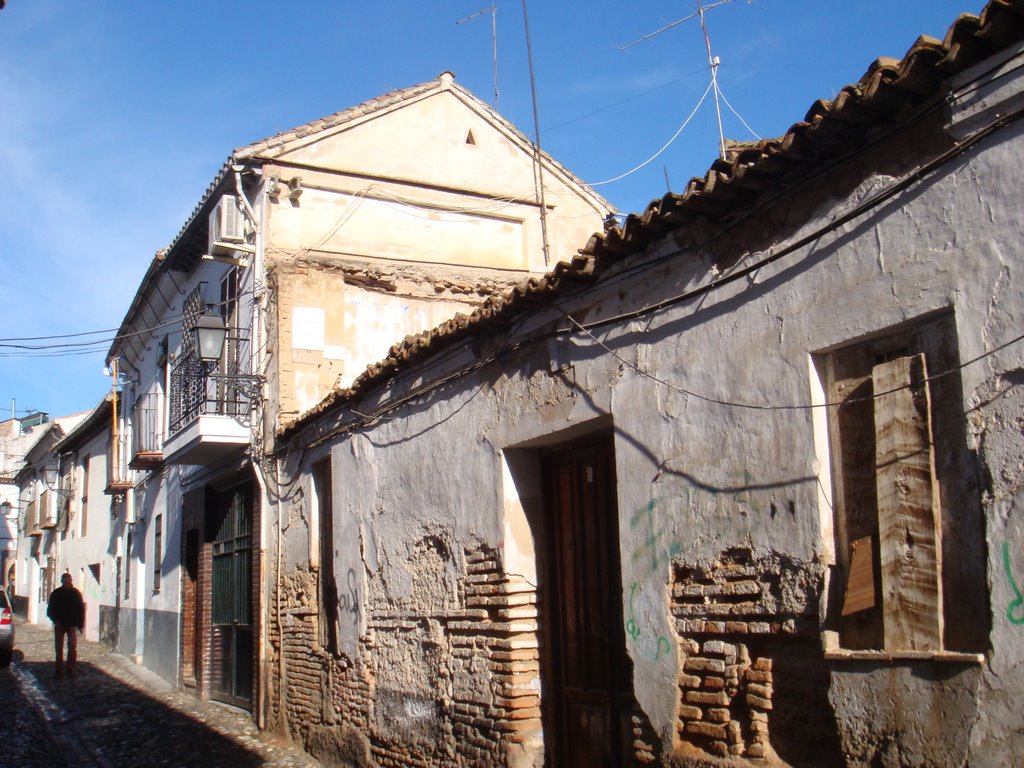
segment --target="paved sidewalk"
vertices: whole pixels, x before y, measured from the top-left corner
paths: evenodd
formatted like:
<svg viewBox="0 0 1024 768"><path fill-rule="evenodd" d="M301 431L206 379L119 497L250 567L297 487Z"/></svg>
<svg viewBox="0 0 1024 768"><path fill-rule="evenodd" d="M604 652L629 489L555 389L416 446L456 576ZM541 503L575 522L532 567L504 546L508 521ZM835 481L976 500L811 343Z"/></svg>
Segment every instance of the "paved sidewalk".
<svg viewBox="0 0 1024 768"><path fill-rule="evenodd" d="M97 643L79 640L78 666L74 678L54 679L52 631L49 626L16 624L15 662L0 678L0 695L9 703L21 691L35 717L20 711L0 721L0 764L76 768L134 768L138 766L196 766L308 768L319 764L302 751L268 734L260 734L248 713L213 702L203 702L190 691L175 688L155 674Z"/></svg>

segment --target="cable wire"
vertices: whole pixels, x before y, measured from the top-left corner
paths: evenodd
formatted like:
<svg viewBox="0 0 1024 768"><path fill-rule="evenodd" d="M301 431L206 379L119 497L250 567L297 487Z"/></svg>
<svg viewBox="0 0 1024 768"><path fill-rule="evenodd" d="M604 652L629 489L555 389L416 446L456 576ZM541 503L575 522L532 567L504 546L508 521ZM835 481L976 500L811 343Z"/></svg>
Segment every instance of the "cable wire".
<svg viewBox="0 0 1024 768"><path fill-rule="evenodd" d="M615 182L624 178L638 171L649 164L664 152L678 137L686 127L700 108L714 84L713 82L708 85L697 104L691 112L673 135L656 153L639 165L632 169L615 177L603 181L595 182L587 182L590 187L599 186Z"/></svg>

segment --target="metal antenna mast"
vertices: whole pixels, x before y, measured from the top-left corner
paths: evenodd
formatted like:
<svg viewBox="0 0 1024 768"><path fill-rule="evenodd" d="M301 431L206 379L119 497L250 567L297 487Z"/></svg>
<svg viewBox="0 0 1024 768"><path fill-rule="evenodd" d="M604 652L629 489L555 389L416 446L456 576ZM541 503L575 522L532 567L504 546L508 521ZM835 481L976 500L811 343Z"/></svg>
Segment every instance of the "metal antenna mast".
<svg viewBox="0 0 1024 768"><path fill-rule="evenodd" d="M726 155L724 134L719 101L720 93L717 78L717 70L720 64L720 59L713 55L710 40L705 21L705 13L715 8L733 2L733 0L719 0L707 6L703 6L701 0L697 0L697 11L681 19L670 23L623 46L619 47L619 51L624 51L631 47L654 37L668 30L694 18L699 18L704 39L711 76L711 84L714 98L719 137L719 154L723 160Z"/></svg>
<svg viewBox="0 0 1024 768"><path fill-rule="evenodd" d="M550 266L550 253L547 226L545 192L544 184L539 119L535 79L527 9L527 0L522 0L522 6L530 79L535 131L534 151L535 173L535 181L540 209L540 219L543 254L545 267Z"/></svg>
<svg viewBox="0 0 1024 768"><path fill-rule="evenodd" d="M497 40L496 27L496 4L492 3L491 7L482 9L458 20L455 24L462 24L486 13L490 13L492 17L492 36L493 58L494 100L495 109L498 110L499 100L498 71Z"/></svg>

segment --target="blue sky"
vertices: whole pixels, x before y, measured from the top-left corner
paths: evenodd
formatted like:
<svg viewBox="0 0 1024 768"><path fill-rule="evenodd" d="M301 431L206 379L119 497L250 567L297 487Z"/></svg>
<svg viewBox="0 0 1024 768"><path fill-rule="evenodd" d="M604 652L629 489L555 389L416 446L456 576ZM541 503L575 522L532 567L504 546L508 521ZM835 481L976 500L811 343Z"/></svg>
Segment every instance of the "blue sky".
<svg viewBox="0 0 1024 768"><path fill-rule="evenodd" d="M490 5L486 0L349 1L181 0L174 2L8 0L0 25L0 343L54 344L103 339L94 353L68 356L58 349L35 353L0 345L0 414L36 408L57 416L92 408L110 386L101 369L111 334L33 342L11 342L15 338L65 335L117 328L154 252L170 243L229 153L239 146L451 70L459 82L493 105L494 87L490 12L460 25L455 22ZM543 148L589 183L614 178L645 162L666 144L698 103L710 80L700 25L693 19L623 52L618 47L696 11L695 0L606 1L528 0ZM707 12L709 36L719 65L726 137L754 138L728 105L761 137L780 135L819 98L830 98L844 85L857 80L877 56L901 57L921 33L941 37L959 13L980 13L983 0L892 0L885 2L798 0L735 0ZM718 152L713 102L708 98L673 143L645 168L597 189L624 212L642 210L648 201L703 174ZM521 0L496 0L499 111L529 135L534 131Z"/></svg>

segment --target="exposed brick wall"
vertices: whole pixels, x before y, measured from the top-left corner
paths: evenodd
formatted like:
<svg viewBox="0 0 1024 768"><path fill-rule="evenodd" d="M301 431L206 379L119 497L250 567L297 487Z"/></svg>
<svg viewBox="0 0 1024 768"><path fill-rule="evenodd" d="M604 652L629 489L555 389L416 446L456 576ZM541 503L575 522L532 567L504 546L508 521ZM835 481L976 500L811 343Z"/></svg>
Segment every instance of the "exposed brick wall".
<svg viewBox="0 0 1024 768"><path fill-rule="evenodd" d="M747 548L731 548L722 552L711 567L676 565L672 586L673 612L678 633L684 637L692 634L733 635L788 635L805 634L816 630L816 603L819 592L818 577L809 572L806 567L789 560L767 557L758 559Z"/></svg>
<svg viewBox="0 0 1024 768"><path fill-rule="evenodd" d="M432 565L450 555L444 544L424 539L424 565L414 578L430 582L431 605L416 596L401 604L390 603L372 589L366 600L366 635L360 640L362 652L357 660L329 655L320 645L319 610L310 598L318 594L316 572L305 568L285 573L280 616L275 602L271 607L271 655L284 654L285 688L283 711L278 681L269 684L268 720L274 728L286 719L288 733L315 755L333 747L323 742L326 727L339 736L334 749L351 749L353 739L340 736L356 730L366 742L367 757L380 766L436 768L453 765L515 765L513 754L527 754L538 745L541 734L536 590L523 579L505 574L495 550L480 548L462 552L463 575L449 584L446 571ZM411 668L422 671L402 679L394 659L410 659ZM276 672L279 658L272 658L266 667Z"/></svg>
<svg viewBox="0 0 1024 768"><path fill-rule="evenodd" d="M200 526L200 543L196 589L200 596L196 619L196 632L198 636L198 657L195 661L196 665L195 677L199 694L204 699L209 698L211 685L212 657L213 653L211 628L212 624L212 602L211 598L212 572L212 542L208 541L209 533L206 528L204 516Z"/></svg>
<svg viewBox="0 0 1024 768"><path fill-rule="evenodd" d="M701 753L755 763L830 764L834 745L827 733L835 726L827 721L827 675L818 638L817 607L822 581L821 567L770 554L758 557L749 548L737 547L724 550L712 563L699 565L675 562L672 575L672 611L682 653L676 735L683 753ZM803 757L816 754L813 763L800 762ZM792 715L797 710L805 714L799 719ZM779 702L780 684L786 693Z"/></svg>
<svg viewBox="0 0 1024 768"><path fill-rule="evenodd" d="M686 656L680 681L679 734L684 741L689 741L718 756L739 755L763 759L768 753L768 713L772 708L772 693L771 660L763 657L752 660L746 645L730 643L715 639L699 643L693 639L684 641Z"/></svg>

